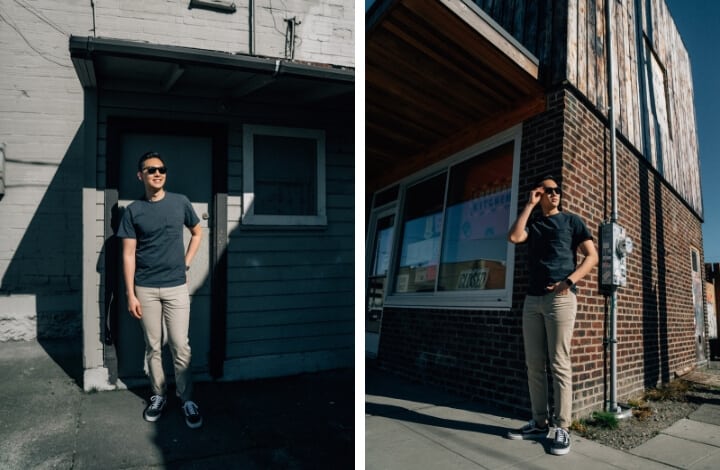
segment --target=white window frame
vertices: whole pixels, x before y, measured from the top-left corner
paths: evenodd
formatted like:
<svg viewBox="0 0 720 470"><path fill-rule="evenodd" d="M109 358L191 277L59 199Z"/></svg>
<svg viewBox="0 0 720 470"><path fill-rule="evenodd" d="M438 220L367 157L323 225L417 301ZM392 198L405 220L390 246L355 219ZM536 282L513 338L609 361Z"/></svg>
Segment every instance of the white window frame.
<svg viewBox="0 0 720 470"><path fill-rule="evenodd" d="M325 130L246 124L243 128L243 200L242 223L248 225L316 226L327 226L326 198L326 171ZM310 139L315 139L316 143L317 186L316 203L316 215L271 215L255 214L254 209L254 135L263 135L283 137L294 137Z"/></svg>
<svg viewBox="0 0 720 470"><path fill-rule="evenodd" d="M397 204L398 209L396 214L397 225L394 236L392 260L388 274L388 287L384 307L443 308L482 310L510 310L512 306L515 263L515 245L508 242L505 289L467 292L397 293L395 287L398 260L401 242L400 237L402 231L401 227L407 188L439 173L449 171L453 166L510 141L514 141L510 212L509 225L513 222L518 206L519 170L522 136L522 125L517 125L484 141L476 144L450 157L404 179L400 183L400 193Z"/></svg>

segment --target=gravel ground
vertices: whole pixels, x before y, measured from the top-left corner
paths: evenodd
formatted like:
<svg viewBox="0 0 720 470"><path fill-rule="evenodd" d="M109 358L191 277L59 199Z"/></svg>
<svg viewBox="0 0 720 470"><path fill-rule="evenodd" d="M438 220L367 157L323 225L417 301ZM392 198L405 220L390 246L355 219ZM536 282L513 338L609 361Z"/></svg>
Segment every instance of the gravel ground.
<svg viewBox="0 0 720 470"><path fill-rule="evenodd" d="M628 450L636 447L651 439L663 430L671 426L680 419L686 418L698 408L705 401L717 402L720 389L717 385L692 382L681 379L676 379L668 387L651 390L646 393L633 410L633 416L620 420L617 429L609 429L593 423L593 419L582 420L579 427L577 422L573 429L573 433L581 435L586 438L620 450ZM720 369L708 369L704 368L698 371L715 376L714 383L720 378Z"/></svg>

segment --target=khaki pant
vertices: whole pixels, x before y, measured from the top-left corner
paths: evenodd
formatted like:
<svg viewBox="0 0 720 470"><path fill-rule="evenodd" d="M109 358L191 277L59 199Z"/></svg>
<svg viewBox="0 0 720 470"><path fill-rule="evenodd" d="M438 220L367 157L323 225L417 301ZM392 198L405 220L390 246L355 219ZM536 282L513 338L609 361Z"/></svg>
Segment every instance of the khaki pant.
<svg viewBox="0 0 720 470"><path fill-rule="evenodd" d="M567 429L571 424L573 392L572 388L572 369L570 353L574 324L577 308L577 299L575 293L569 292L563 295L549 294L542 296L527 296L523 308L523 333L529 388L533 419L540 425L549 420L548 401L548 389L546 368L548 364L552 375L554 403L554 425Z"/></svg>
<svg viewBox="0 0 720 470"><path fill-rule="evenodd" d="M141 324L144 332L146 347L145 353L146 371L150 379L153 395L166 395L166 383L161 354L163 344L166 340L172 355L175 375L176 391L177 396L183 401L191 399L192 385L190 368L191 354L188 335L190 315L190 302L187 285L167 288L135 287L135 293L142 307L142 313Z"/></svg>

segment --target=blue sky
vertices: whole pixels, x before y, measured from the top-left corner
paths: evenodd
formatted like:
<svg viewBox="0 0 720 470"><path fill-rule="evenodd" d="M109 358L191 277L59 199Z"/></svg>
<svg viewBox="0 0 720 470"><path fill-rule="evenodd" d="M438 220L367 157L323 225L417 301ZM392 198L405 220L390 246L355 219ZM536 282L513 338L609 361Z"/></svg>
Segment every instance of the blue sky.
<svg viewBox="0 0 720 470"><path fill-rule="evenodd" d="M720 262L720 192L714 190L720 183L720 161L718 157L720 150L720 96L717 79L720 74L720 65L718 61L717 34L720 30L720 3L715 0L666 0L690 57L693 79L699 150L704 213L703 231L705 262Z"/></svg>
<svg viewBox="0 0 720 470"><path fill-rule="evenodd" d="M690 56L693 78L699 151L704 214L703 234L705 262L720 262L720 191L714 191L713 187L720 185L720 101L720 87L716 78L720 76L720 62L717 50L717 35L720 31L720 0L667 0L666 1ZM375 0L365 0L366 10Z"/></svg>

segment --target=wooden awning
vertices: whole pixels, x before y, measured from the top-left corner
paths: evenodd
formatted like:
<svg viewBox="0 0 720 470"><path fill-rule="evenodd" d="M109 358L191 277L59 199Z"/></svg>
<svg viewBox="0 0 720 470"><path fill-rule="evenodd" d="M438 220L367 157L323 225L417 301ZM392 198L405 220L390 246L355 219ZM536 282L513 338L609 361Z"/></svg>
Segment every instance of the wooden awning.
<svg viewBox="0 0 720 470"><path fill-rule="evenodd" d="M367 14L366 55L366 176L370 190L377 189L411 172L452 154L482 139L518 123L545 109L545 92L538 79L538 60L470 0L392 0L378 3Z"/></svg>

